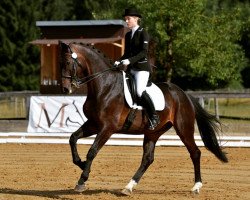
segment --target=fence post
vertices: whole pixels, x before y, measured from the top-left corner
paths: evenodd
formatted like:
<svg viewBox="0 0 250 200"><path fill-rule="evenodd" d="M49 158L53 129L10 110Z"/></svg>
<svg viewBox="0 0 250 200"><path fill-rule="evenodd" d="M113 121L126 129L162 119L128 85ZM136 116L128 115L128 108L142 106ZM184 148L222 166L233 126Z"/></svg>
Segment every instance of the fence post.
<svg viewBox="0 0 250 200"><path fill-rule="evenodd" d="M214 98L214 102L215 114L216 118L219 119L219 111L218 100L215 96Z"/></svg>
<svg viewBox="0 0 250 200"><path fill-rule="evenodd" d="M26 95L28 96L25 96L25 100L26 112L26 119L29 119L29 115L30 105L30 100L31 96L30 95Z"/></svg>
<svg viewBox="0 0 250 200"><path fill-rule="evenodd" d="M205 107L204 98L203 97L199 97L199 102L203 109Z"/></svg>

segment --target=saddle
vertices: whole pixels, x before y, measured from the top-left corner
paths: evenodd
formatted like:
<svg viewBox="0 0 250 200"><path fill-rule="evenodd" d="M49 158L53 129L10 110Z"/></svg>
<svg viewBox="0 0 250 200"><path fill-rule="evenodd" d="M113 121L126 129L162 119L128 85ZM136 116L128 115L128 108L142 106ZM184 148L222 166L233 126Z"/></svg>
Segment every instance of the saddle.
<svg viewBox="0 0 250 200"><path fill-rule="evenodd" d="M124 83L124 92L126 101L130 108L141 110L144 108L140 105L139 99L137 97L136 90L135 81L132 75L129 74L122 71L123 75ZM158 86L153 83L149 80L147 86L146 90L153 102L156 110L159 111L163 110L165 107L165 101L164 96L162 92Z"/></svg>
<svg viewBox="0 0 250 200"><path fill-rule="evenodd" d="M123 126L123 130L128 130L132 124L135 118L137 110L141 110L145 109L140 105L139 99L137 97L136 90L135 81L132 75L128 74L127 74L123 71L122 70L123 76L124 90L125 98L127 103L131 109L127 117ZM150 81L149 81L147 85L147 86L146 90L153 102L155 107L155 110L160 111L164 109L165 107L165 101L164 96L160 88Z"/></svg>

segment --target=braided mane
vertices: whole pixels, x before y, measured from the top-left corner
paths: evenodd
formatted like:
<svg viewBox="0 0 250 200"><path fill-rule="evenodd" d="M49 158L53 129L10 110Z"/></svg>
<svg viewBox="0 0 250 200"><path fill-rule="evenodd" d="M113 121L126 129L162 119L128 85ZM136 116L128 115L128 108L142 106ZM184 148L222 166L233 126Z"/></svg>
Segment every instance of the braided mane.
<svg viewBox="0 0 250 200"><path fill-rule="evenodd" d="M112 66L114 62L100 50L93 45L89 43L86 44L82 43L78 43L74 42L73 44L78 44L87 48L94 52L102 58L104 59L104 61L107 65Z"/></svg>

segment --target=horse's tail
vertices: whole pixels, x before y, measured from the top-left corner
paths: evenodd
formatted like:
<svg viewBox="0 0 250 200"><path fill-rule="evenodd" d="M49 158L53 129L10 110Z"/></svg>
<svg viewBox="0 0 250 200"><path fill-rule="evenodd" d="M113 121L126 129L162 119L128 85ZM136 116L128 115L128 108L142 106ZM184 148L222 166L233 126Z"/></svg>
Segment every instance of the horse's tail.
<svg viewBox="0 0 250 200"><path fill-rule="evenodd" d="M216 135L218 135L220 122L219 121L216 117L210 114L204 109L202 107L199 103L193 96L189 95L190 98L194 106L195 110L196 119L199 131L204 144L206 148L212 152L218 159L224 162L228 162L228 159L225 154L221 149L218 142Z"/></svg>

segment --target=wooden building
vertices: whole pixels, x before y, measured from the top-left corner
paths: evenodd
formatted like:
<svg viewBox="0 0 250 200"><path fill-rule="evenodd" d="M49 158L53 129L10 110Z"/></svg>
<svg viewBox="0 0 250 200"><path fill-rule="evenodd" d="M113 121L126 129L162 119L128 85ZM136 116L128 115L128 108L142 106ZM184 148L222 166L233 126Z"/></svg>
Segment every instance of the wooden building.
<svg viewBox="0 0 250 200"><path fill-rule="evenodd" d="M40 94L61 94L61 72L59 67L58 58L58 41L60 40L66 43L75 42L92 44L102 51L107 56L114 60L118 59L123 53L124 49L124 38L125 34L128 30L123 20L84 20L80 21L37 21L36 26L40 28L41 36L40 38L31 42L31 43L40 47L41 53L40 85ZM79 93L86 92L86 88L83 87L76 92Z"/></svg>

